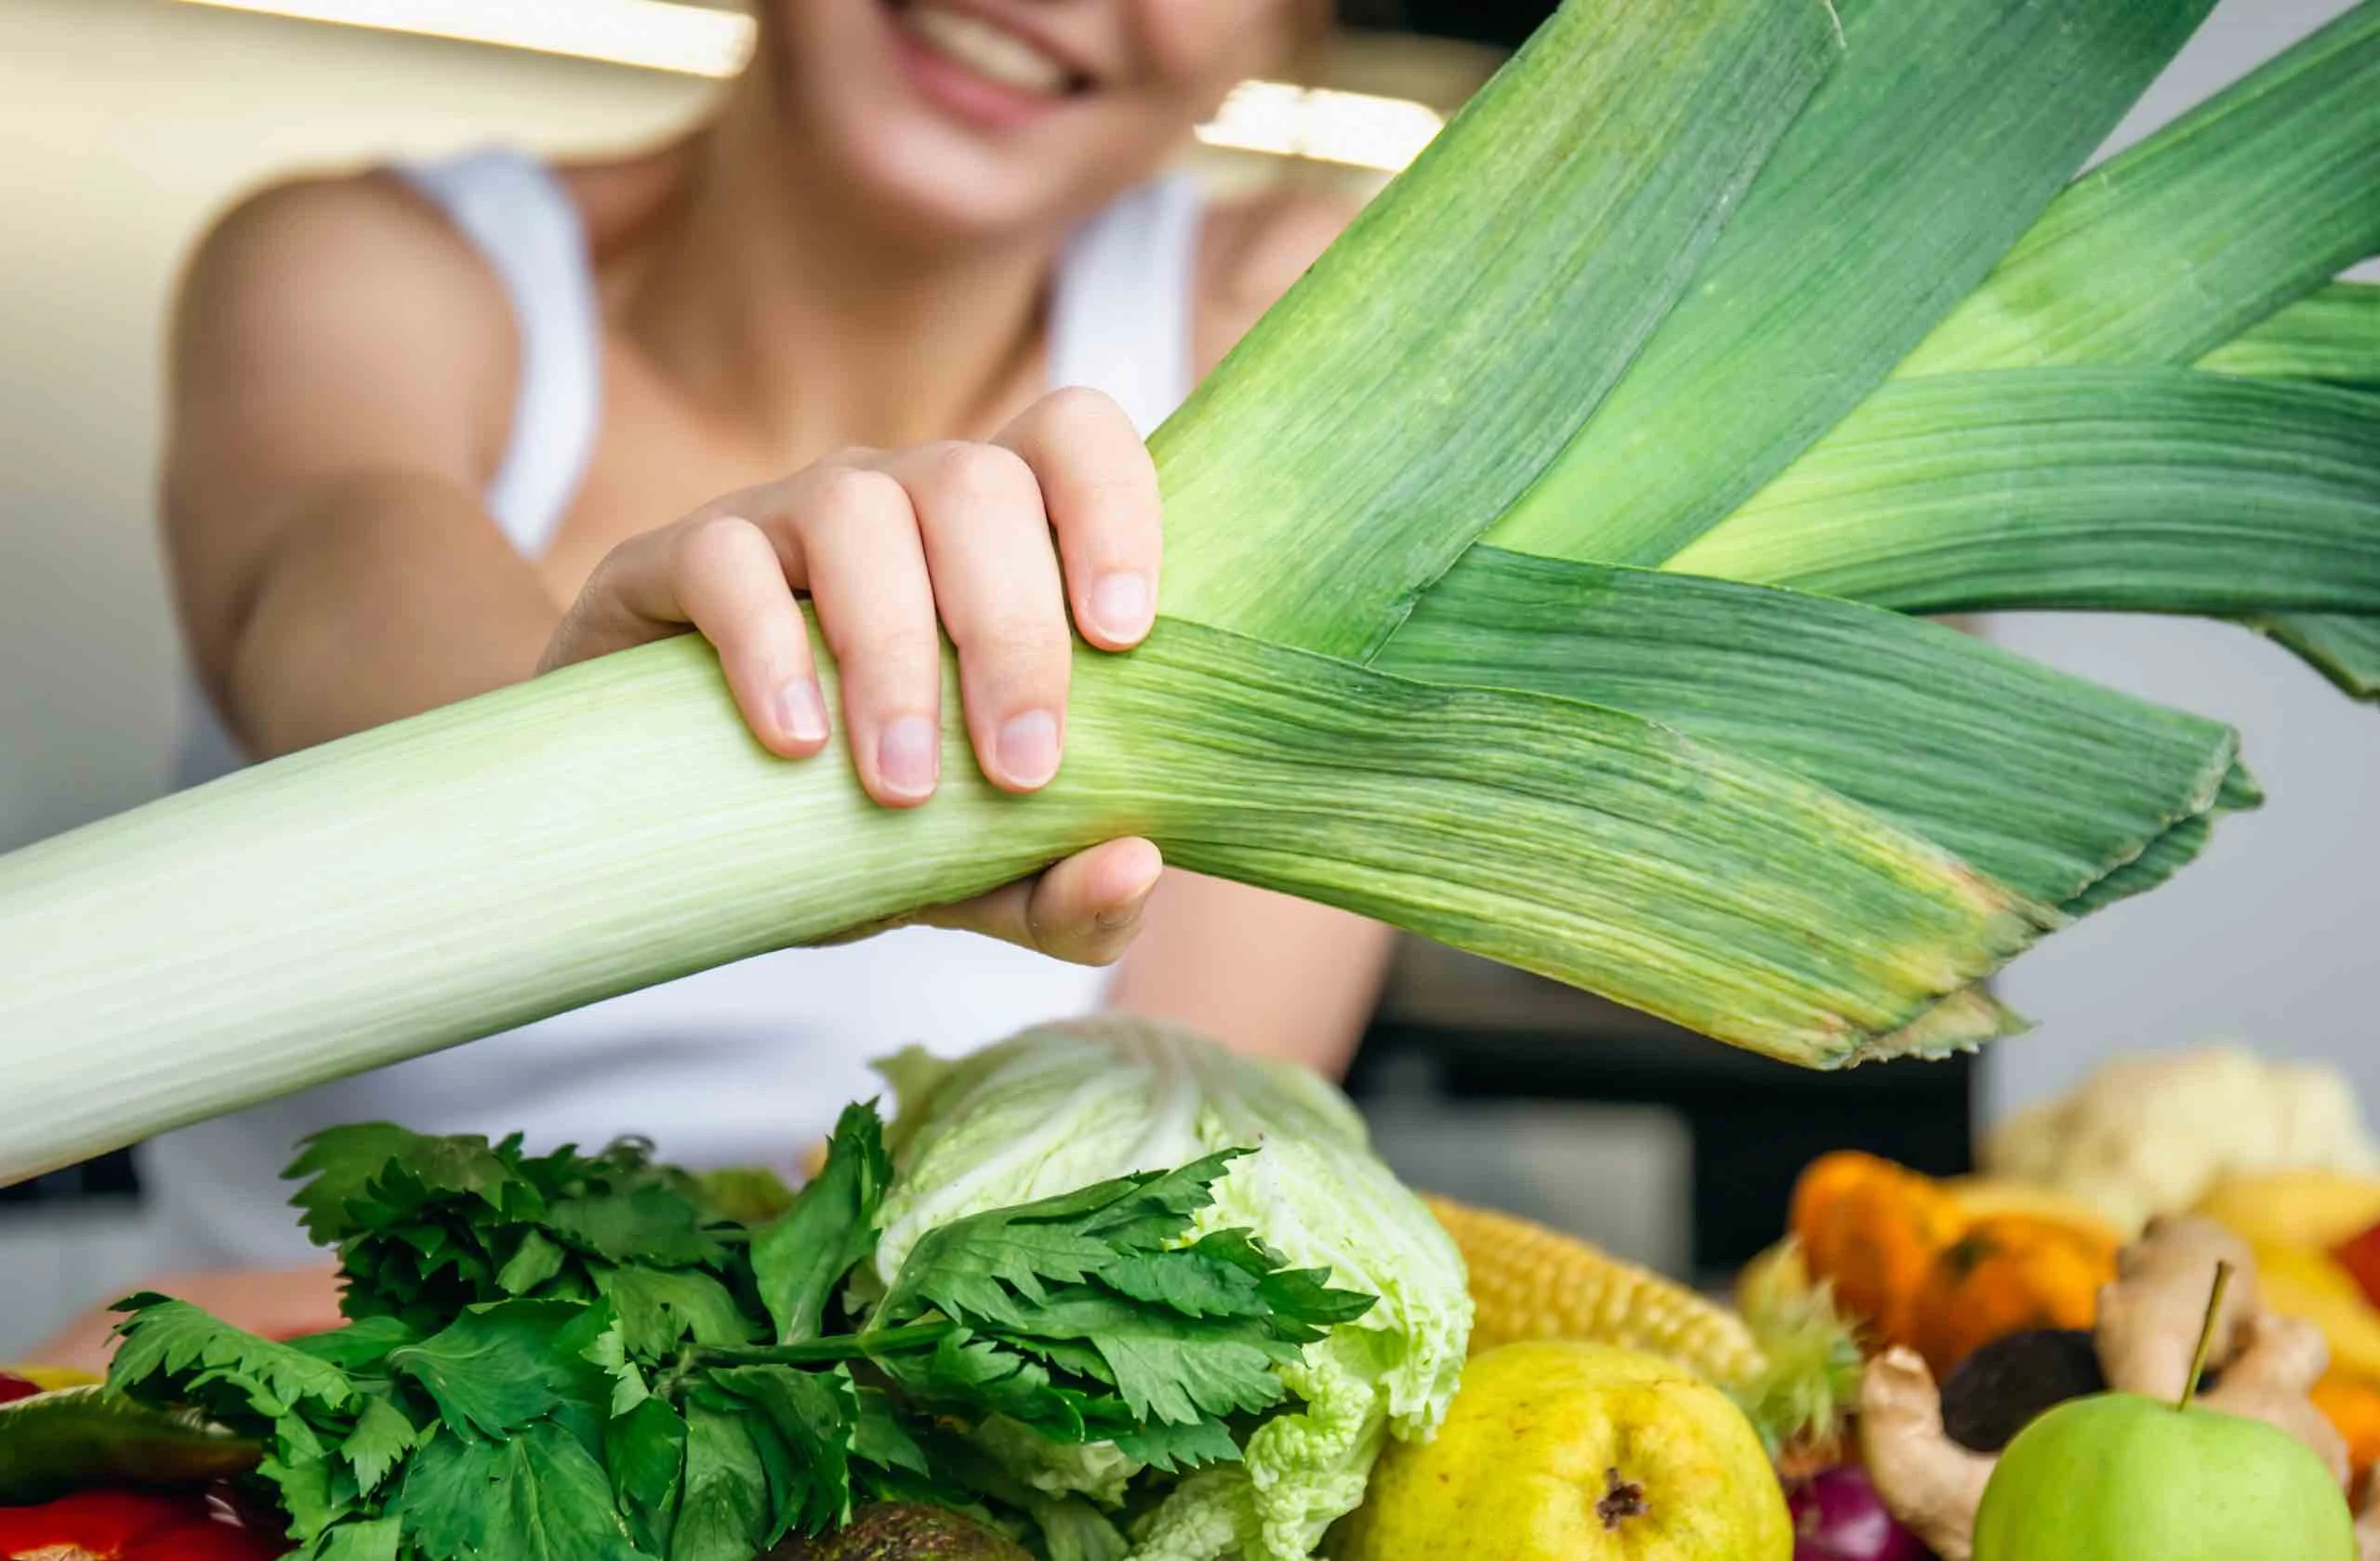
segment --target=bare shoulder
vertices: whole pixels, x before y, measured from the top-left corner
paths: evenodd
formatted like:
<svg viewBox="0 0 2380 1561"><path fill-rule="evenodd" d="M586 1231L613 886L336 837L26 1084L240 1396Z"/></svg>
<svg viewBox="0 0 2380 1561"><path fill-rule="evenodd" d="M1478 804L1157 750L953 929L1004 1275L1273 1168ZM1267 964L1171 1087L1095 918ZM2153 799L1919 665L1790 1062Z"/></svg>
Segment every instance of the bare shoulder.
<svg viewBox="0 0 2380 1561"><path fill-rule="evenodd" d="M374 172L283 181L247 195L219 218L200 243L185 277L184 304L281 300L298 310L324 301L438 302L453 309L502 308L501 289L468 243L430 204L390 175Z"/></svg>
<svg viewBox="0 0 2380 1561"><path fill-rule="evenodd" d="M245 429L286 417L320 439L325 422L351 422L347 415L407 407L436 422L442 405L457 429L482 404L497 405L512 370L512 333L502 286L466 239L429 203L389 174L367 173L285 181L249 194L221 217L200 242L186 269L175 314L173 368L178 422L205 417L215 391L235 383Z"/></svg>
<svg viewBox="0 0 2380 1561"><path fill-rule="evenodd" d="M1216 205L1208 213L1201 236L1199 260L1198 355L1203 374L1302 276L1363 208L1360 198L1333 189L1290 185Z"/></svg>

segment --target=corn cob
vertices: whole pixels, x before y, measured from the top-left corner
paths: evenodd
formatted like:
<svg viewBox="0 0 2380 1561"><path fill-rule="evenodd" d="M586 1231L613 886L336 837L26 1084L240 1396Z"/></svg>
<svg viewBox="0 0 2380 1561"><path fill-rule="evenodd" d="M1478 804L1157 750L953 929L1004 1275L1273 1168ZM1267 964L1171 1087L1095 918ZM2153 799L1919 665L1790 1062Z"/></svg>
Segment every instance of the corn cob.
<svg viewBox="0 0 2380 1561"><path fill-rule="evenodd" d="M1746 1382L1762 1371L1765 1358L1751 1331L1736 1314L1651 1271L1619 1259L1583 1241L1522 1218L1428 1196L1424 1200L1455 1241L1468 1266L1475 1314L1471 1343L1474 1354L1514 1340L1579 1339L1638 1349L1674 1361L1724 1386Z"/></svg>

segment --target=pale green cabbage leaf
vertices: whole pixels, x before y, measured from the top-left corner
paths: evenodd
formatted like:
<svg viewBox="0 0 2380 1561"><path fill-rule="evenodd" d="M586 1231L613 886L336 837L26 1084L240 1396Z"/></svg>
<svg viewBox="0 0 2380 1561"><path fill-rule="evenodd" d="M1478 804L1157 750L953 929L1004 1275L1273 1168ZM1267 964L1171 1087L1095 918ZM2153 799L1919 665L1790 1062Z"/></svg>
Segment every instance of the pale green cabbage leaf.
<svg viewBox="0 0 2380 1561"><path fill-rule="evenodd" d="M1338 1328L1281 1376L1302 1406L1274 1416L1249 1436L1242 1461L1185 1477L1135 1530L1134 1561L1292 1561L1310 1554L1330 1523L1360 1502L1371 1465L1387 1437L1424 1440L1443 1419L1465 1358L1472 1312L1461 1258L1428 1210L1371 1151L1363 1120L1337 1089L1293 1064L1243 1058L1182 1031L1118 1015L1038 1027L955 1063L911 1051L880 1065L899 1102L888 1137L898 1171L884 1209L876 1277L886 1283L926 1232L959 1217L1049 1197L1130 1171L1169 1168L1229 1146L1261 1151L1234 1164L1197 1230L1246 1227L1301 1267L1328 1267L1333 1284L1380 1297L1363 1319ZM1112 1463L1086 1464L1085 1495L1112 1491ZM1064 1463L1043 1462L1038 1484Z"/></svg>

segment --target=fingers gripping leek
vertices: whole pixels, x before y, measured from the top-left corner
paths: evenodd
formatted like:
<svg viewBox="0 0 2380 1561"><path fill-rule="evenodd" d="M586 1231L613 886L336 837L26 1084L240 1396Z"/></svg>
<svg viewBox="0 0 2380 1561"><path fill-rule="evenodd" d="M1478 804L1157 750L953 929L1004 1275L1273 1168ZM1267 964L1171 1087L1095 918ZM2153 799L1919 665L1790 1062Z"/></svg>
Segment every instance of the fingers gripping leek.
<svg viewBox="0 0 2380 1561"><path fill-rule="evenodd" d="M260 767L0 860L0 1179L18 1178L211 1112L463 1040L638 986L882 919L999 883L1092 840L1153 836L1173 862L1340 904L1812 1066L1969 1045L2016 1025L1981 985L2066 917L2139 891L2183 865L2222 811L2255 803L2231 734L2013 660L1927 624L1795 589L1689 578L1687 561L1762 558L1806 512L1869 576L1785 561L1738 574L1884 597L1862 580L1977 589L1954 540L1975 513L2018 521L1990 578L2030 576L2051 596L2107 588L2104 562L2043 540L2069 503L2096 530L2139 527L2091 476L2127 459L2146 492L2237 478L2203 532L2159 537L2161 579L2205 589L2277 537L2305 567L2253 602L2294 624L2363 623L2375 451L2352 392L2182 366L2320 285L2347 240L2347 179L2290 180L2306 210L2235 245L2199 224L2204 266L2245 301L2155 334L2157 351L1928 379L1910 365L2007 317L2000 255L2125 229L2124 191L2064 185L2208 7L2208 0L1572 0L1307 275L1154 440L1169 511L1167 618L1143 651L1078 665L1064 774L1046 794L1007 797L976 780L954 735L945 793L901 814L873 808L834 761L787 763L748 739L705 647L650 646ZM2365 47L2370 5L2253 86L2260 108L2225 122L2251 142L2339 91L2335 59ZM2155 143L2136 155L2214 190L2259 192L2257 158ZM2307 314L2265 334L2304 362L2337 333ZM2360 118L2321 154L2353 161Z"/></svg>

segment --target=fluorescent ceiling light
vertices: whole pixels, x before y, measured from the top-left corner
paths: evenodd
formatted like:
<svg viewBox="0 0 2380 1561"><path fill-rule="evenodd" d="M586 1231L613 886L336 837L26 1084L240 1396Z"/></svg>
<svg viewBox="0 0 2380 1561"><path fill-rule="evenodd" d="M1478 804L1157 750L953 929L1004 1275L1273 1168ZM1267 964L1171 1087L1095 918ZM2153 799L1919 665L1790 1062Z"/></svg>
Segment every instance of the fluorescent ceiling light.
<svg viewBox="0 0 2380 1561"><path fill-rule="evenodd" d="M740 70L752 46L753 23L744 13L664 0L183 0L220 8L507 46L713 78L728 77ZM1255 80L1234 90L1212 121L1197 130L1201 142L1219 147L1320 160L1390 172L1400 170L1433 138L1444 121L1432 108L1410 100Z"/></svg>
<svg viewBox="0 0 2380 1561"><path fill-rule="evenodd" d="M1444 124L1437 112L1412 100L1250 80L1233 89L1212 121L1198 127L1198 139L1210 145L1321 160L1391 172L1401 170L1427 145Z"/></svg>

